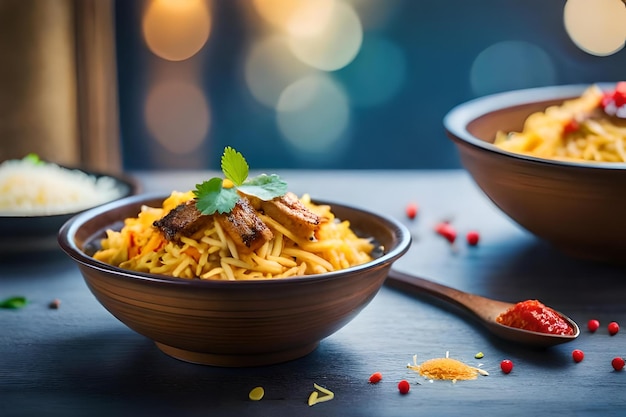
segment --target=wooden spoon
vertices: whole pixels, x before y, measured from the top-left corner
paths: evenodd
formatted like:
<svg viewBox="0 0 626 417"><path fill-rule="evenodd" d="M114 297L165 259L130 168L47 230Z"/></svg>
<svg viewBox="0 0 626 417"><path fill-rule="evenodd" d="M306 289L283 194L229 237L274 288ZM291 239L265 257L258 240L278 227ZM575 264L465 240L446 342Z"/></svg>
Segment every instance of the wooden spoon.
<svg viewBox="0 0 626 417"><path fill-rule="evenodd" d="M579 327L573 320L559 312L556 312L571 325L574 330L574 335L559 335L530 331L500 324L495 318L515 304L503 302L468 293L437 283L391 269L385 282L388 286L419 295L427 294L454 305L469 313L479 320L490 332L501 338L526 345L537 347L548 347L576 340L580 333Z"/></svg>

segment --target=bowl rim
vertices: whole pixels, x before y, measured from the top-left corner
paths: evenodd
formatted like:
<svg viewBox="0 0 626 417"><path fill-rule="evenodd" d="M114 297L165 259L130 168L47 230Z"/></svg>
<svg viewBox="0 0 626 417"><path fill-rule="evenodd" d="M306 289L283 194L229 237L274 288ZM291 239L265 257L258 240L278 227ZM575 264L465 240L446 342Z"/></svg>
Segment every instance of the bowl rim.
<svg viewBox="0 0 626 417"><path fill-rule="evenodd" d="M514 159L523 160L544 165L557 166L567 169L598 169L619 171L626 170L626 163L612 162L588 162L568 161L540 158L535 156L516 153L502 149L489 142L477 138L468 131L467 126L476 119L491 112L543 101L560 100L578 96L587 88L592 85L596 85L605 90L615 87L615 82L597 82L595 83L560 85L538 87L514 90L491 94L476 98L457 105L450 109L443 118L443 124L448 136L452 139L492 153L496 153Z"/></svg>
<svg viewBox="0 0 626 417"><path fill-rule="evenodd" d="M76 262L95 270L138 281L146 281L159 285L189 286L205 288L217 287L222 288L233 286L265 286L288 285L298 282L303 284L341 278L347 273L357 273L380 267L392 263L407 252L412 242L412 236L407 227L394 217L376 213L363 208L338 202L334 202L318 199L312 199L313 203L329 205L357 211L379 219L391 227L398 239L397 245L381 256L371 261L344 269L320 274L309 275L276 279L256 280L238 280L232 281L216 280L187 279L128 270L99 261L86 254L76 245L74 238L79 228L87 221L95 216L100 215L120 206L134 204L155 199L166 199L170 194L160 193L146 193L129 196L87 210L77 214L65 222L59 230L57 238L59 246Z"/></svg>

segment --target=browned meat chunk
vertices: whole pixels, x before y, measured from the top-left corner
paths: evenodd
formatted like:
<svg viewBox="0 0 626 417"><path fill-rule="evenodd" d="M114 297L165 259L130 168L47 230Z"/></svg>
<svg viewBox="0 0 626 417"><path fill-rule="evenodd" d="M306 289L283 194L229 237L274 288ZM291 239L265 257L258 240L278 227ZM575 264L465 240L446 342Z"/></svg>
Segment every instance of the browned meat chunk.
<svg viewBox="0 0 626 417"><path fill-rule="evenodd" d="M293 192L287 192L284 196L278 197L269 201L265 201L258 199L253 200L254 206L293 232L298 236L308 239L312 237L314 232L319 226L322 221L322 218L308 209Z"/></svg>
<svg viewBox="0 0 626 417"><path fill-rule="evenodd" d="M259 248L267 241L273 239L273 234L269 228L264 224L246 198L240 198L234 208L227 214L217 214L216 218L222 227L234 241L237 246L253 251Z"/></svg>
<svg viewBox="0 0 626 417"><path fill-rule="evenodd" d="M196 209L196 200L191 200L177 206L162 218L152 224L161 231L167 240L178 242L181 236L189 237L205 226L211 220L210 216L203 215Z"/></svg>

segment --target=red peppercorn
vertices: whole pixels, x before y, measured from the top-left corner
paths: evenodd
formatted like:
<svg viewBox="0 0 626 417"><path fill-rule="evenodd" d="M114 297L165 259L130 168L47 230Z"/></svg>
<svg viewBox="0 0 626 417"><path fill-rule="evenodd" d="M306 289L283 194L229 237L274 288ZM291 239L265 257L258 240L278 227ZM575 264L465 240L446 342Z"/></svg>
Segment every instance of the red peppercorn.
<svg viewBox="0 0 626 417"><path fill-rule="evenodd" d="M369 378L369 382L373 384L375 384L381 381L382 379L382 374L379 372L374 372Z"/></svg>
<svg viewBox="0 0 626 417"><path fill-rule="evenodd" d="M610 322L607 327L608 329L609 334L612 336L618 333L619 331L619 325L618 323L613 321L614 322Z"/></svg>
<svg viewBox="0 0 626 417"><path fill-rule="evenodd" d="M445 222L441 222L436 225L435 230L437 233L445 238L452 244L455 240L457 235L456 231L449 223Z"/></svg>
<svg viewBox="0 0 626 417"><path fill-rule="evenodd" d="M573 119L572 119L564 125L563 132L564 135L575 132L575 131L579 130L580 126L577 120Z"/></svg>
<svg viewBox="0 0 626 417"><path fill-rule="evenodd" d="M624 368L625 362L625 361L623 358L619 357L614 357L611 363L615 371L620 371Z"/></svg>
<svg viewBox="0 0 626 417"><path fill-rule="evenodd" d="M415 203L409 203L406 208L406 214L409 219L414 219L416 216L418 212L418 205Z"/></svg>
<svg viewBox="0 0 626 417"><path fill-rule="evenodd" d="M578 363L582 361L584 358L584 353L582 350L576 349L572 351L572 357L574 361L574 362Z"/></svg>
<svg viewBox="0 0 626 417"><path fill-rule="evenodd" d="M405 380L401 380L398 384L398 389L401 394L406 394L409 392L410 388L409 382Z"/></svg>
<svg viewBox="0 0 626 417"><path fill-rule="evenodd" d="M503 373L508 374L512 371L513 367L514 366L512 361L507 359L501 361L500 366Z"/></svg>
<svg viewBox="0 0 626 417"><path fill-rule="evenodd" d="M600 322L599 321L595 319L592 319L588 321L587 326L589 331L593 333L593 332L597 331L600 326Z"/></svg>
<svg viewBox="0 0 626 417"><path fill-rule="evenodd" d="M480 237L477 231L469 231L466 236L467 243L471 246L475 246L477 245L479 241L479 237Z"/></svg>
<svg viewBox="0 0 626 417"><path fill-rule="evenodd" d="M626 104L626 83L622 81L622 82L617 83L613 98L617 107L620 107Z"/></svg>
<svg viewBox="0 0 626 417"><path fill-rule="evenodd" d="M601 100L601 106L607 113L614 116L616 111L626 105L626 82L621 81L617 84L614 91L609 91L605 92Z"/></svg>

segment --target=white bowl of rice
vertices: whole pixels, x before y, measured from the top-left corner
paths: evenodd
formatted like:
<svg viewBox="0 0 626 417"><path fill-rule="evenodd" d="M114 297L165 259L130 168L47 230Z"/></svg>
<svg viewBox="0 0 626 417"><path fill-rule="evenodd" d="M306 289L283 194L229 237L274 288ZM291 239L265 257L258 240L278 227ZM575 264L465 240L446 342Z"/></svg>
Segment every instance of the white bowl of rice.
<svg viewBox="0 0 626 417"><path fill-rule="evenodd" d="M62 224L74 215L85 210L137 193L137 184L130 178L66 167L43 161L32 154L22 159L7 160L0 164L0 254L4 255L27 251L57 249L56 235Z"/></svg>

